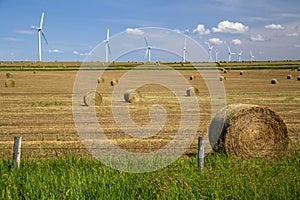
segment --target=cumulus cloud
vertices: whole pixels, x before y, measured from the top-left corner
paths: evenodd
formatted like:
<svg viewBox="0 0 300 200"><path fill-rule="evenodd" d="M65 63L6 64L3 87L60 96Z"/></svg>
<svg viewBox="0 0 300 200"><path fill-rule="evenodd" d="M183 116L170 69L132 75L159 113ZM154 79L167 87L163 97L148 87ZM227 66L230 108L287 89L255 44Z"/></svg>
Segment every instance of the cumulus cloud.
<svg viewBox="0 0 300 200"><path fill-rule="evenodd" d="M284 29L284 27L280 24L269 24L271 25L266 25L265 28L267 29L280 30Z"/></svg>
<svg viewBox="0 0 300 200"><path fill-rule="evenodd" d="M209 42L216 45L220 45L224 43L223 42L221 39L217 38L211 38L210 37Z"/></svg>
<svg viewBox="0 0 300 200"><path fill-rule="evenodd" d="M296 48L300 48L300 45L298 44L294 45Z"/></svg>
<svg viewBox="0 0 300 200"><path fill-rule="evenodd" d="M232 43L235 45L241 45L242 43L243 42L239 39L232 39Z"/></svg>
<svg viewBox="0 0 300 200"><path fill-rule="evenodd" d="M298 36L298 33L294 32L295 33L290 33L286 35L290 37L294 37Z"/></svg>
<svg viewBox="0 0 300 200"><path fill-rule="evenodd" d="M87 56L91 54L89 53L81 53L77 51L73 51L73 54L81 56Z"/></svg>
<svg viewBox="0 0 300 200"><path fill-rule="evenodd" d="M247 32L249 28L241 23L237 22L231 22L227 20L226 20L219 23L217 28L215 27L212 28L213 33L214 32L221 33L227 33L236 34L243 33Z"/></svg>
<svg viewBox="0 0 300 200"><path fill-rule="evenodd" d="M253 34L250 38L251 41L265 41L265 39L262 35L259 34L255 35L253 37Z"/></svg>
<svg viewBox="0 0 300 200"><path fill-rule="evenodd" d="M193 33L197 33L201 35L206 35L210 33L210 30L205 28L206 27L202 24L199 24L196 29L193 30Z"/></svg>
<svg viewBox="0 0 300 200"><path fill-rule="evenodd" d="M52 49L54 50L49 50L49 53L62 53L62 51L58 49Z"/></svg>
<svg viewBox="0 0 300 200"><path fill-rule="evenodd" d="M137 35L143 35L144 33L145 32L140 29L136 28L127 28L126 31L128 34Z"/></svg>

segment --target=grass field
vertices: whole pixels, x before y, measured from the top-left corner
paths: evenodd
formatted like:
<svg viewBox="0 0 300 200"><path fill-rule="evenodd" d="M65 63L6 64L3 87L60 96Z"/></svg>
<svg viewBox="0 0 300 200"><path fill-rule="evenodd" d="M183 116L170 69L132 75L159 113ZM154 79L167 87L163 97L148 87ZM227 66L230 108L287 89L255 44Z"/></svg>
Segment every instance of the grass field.
<svg viewBox="0 0 300 200"><path fill-rule="evenodd" d="M300 131L299 119L300 113L300 92L297 78L300 74L297 70L299 62L294 65L284 65L277 70L258 66L260 70L245 70L243 75L239 75L240 64L233 63L229 66L225 63L221 63L220 68L228 68L227 73L220 71L220 75L225 76L224 84L226 91L226 98L227 104L243 103L255 104L268 107L278 113L286 123L291 141L290 154L284 157L271 160L265 159L253 159L247 160L226 157L225 155L210 155L205 158L206 164L205 169L201 174L197 169L197 161L196 156L184 156L171 165L158 171L142 174L131 174L110 169L91 157L82 144L75 127L72 112L72 98L73 86L77 71L70 68L66 70L56 70L61 68L53 65L53 70L42 70L22 69L12 70L12 66L0 66L0 135L0 189L3 199L80 199L88 198L111 199L239 199L299 199L300 179L299 175L300 163L299 147ZM149 139L135 139L123 133L117 125L112 115L110 100L114 87L110 86L110 80L120 78L128 70L116 70L110 69L103 74L104 82L98 85L96 90L103 95L103 103L96 109L98 119L110 141L124 149L134 152L150 152L158 149L169 143L176 133L180 119L180 113L178 101L170 90L155 84L143 86L139 90L143 96L143 101L130 106L132 120L140 126L149 123L149 108L153 105L158 104L164 107L168 114L163 128L156 136ZM194 141L186 153L194 155L197 150L197 136L206 135L211 116L209 91L204 81L195 70L186 70L180 65L180 72L194 87L199 88L200 93L198 99L201 120ZM10 169L13 143L13 138L16 134L22 136L22 157L21 166L19 170ZM16 87L8 88L4 86L7 71L12 72ZM280 83L273 85L269 82L275 77ZM195 75L197 79L189 80L190 75ZM287 75L292 75L293 79L287 79ZM182 96L186 95L183 89ZM248 64L242 69L247 69Z"/></svg>

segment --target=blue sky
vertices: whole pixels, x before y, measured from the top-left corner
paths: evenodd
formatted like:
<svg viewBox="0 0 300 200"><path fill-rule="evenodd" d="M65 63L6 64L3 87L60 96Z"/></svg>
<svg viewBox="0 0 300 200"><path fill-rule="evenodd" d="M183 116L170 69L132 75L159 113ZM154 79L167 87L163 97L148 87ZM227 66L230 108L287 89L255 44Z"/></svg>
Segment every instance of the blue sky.
<svg viewBox="0 0 300 200"><path fill-rule="evenodd" d="M243 50L242 60L249 60L249 51L251 50L256 60L281 60L285 59L300 60L300 0L208 0L204 1L200 0L154 0L150 1L138 0L107 1L97 0L84 1L80 0L53 0L49 1L43 0L0 0L0 60L6 60L24 61L31 60L36 61L38 57L37 46L37 31L31 31L30 26L39 24L41 13L45 11L44 31L49 44L42 43L43 61L82 61L89 52L105 39L108 27L112 36L126 30L133 33L143 27L156 27L167 28L187 35L207 49L206 42L210 42L214 47L212 54L215 59L214 49L218 49L218 60L228 60L228 53L227 46L231 47L231 51L238 53ZM231 60L237 60L238 56L234 55ZM140 60L144 62L144 56L140 56ZM133 60L139 59L133 56Z"/></svg>

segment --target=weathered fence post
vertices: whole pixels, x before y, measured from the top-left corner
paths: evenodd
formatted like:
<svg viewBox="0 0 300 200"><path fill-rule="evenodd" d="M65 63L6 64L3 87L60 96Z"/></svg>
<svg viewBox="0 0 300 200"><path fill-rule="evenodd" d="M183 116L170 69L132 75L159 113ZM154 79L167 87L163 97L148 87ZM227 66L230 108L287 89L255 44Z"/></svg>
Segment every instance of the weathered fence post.
<svg viewBox="0 0 300 200"><path fill-rule="evenodd" d="M198 170L203 170L204 166L204 137L198 137Z"/></svg>
<svg viewBox="0 0 300 200"><path fill-rule="evenodd" d="M15 136L14 139L14 143L13 158L13 168L18 168L20 164L21 152L21 143L22 137L20 136Z"/></svg>

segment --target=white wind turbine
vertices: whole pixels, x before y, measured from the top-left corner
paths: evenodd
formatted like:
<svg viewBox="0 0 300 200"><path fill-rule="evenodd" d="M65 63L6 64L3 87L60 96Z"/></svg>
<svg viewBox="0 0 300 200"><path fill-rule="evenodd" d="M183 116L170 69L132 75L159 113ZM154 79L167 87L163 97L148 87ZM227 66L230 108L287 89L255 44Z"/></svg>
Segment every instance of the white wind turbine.
<svg viewBox="0 0 300 200"><path fill-rule="evenodd" d="M228 62L231 62L231 55L235 55L236 53L231 52L230 48L229 47L228 45L228 51L229 57L228 58Z"/></svg>
<svg viewBox="0 0 300 200"><path fill-rule="evenodd" d="M145 36L144 38L145 42L147 47L146 46L145 59L148 54L148 61L150 64L151 60L151 48L153 47L150 47L146 38Z"/></svg>
<svg viewBox="0 0 300 200"><path fill-rule="evenodd" d="M242 50L239 54L238 52L238 61L241 62Z"/></svg>
<svg viewBox="0 0 300 200"><path fill-rule="evenodd" d="M251 49L250 52L250 62L252 62L254 57L254 54L253 56Z"/></svg>
<svg viewBox="0 0 300 200"><path fill-rule="evenodd" d="M38 31L38 51L39 61L42 61L42 56L41 41L41 33L47 45L48 43L43 31L43 23L44 17L44 13L43 11L40 22L40 26L39 27L33 26L32 25L32 29L34 29Z"/></svg>
<svg viewBox="0 0 300 200"><path fill-rule="evenodd" d="M183 62L186 62L186 43L187 41L185 37L185 39L183 51Z"/></svg>
<svg viewBox="0 0 300 200"><path fill-rule="evenodd" d="M206 42L207 46L208 44L209 57L208 61L211 62L212 60L212 52L213 46L211 46L209 42Z"/></svg>
<svg viewBox="0 0 300 200"><path fill-rule="evenodd" d="M105 62L108 63L109 61L109 54L111 54L110 46L109 41L110 38L109 33L109 29L107 29L107 33L105 41L104 39L105 45Z"/></svg>
<svg viewBox="0 0 300 200"><path fill-rule="evenodd" d="M218 62L218 49L215 49L215 62Z"/></svg>

